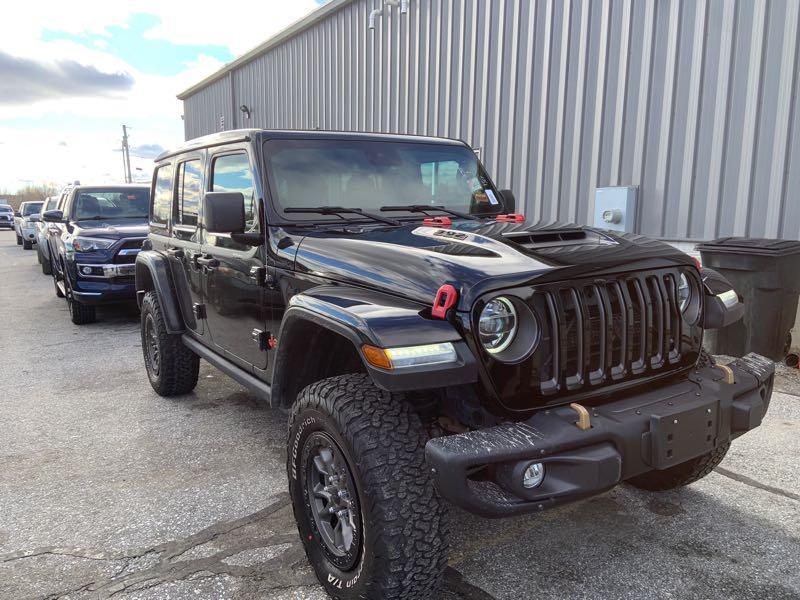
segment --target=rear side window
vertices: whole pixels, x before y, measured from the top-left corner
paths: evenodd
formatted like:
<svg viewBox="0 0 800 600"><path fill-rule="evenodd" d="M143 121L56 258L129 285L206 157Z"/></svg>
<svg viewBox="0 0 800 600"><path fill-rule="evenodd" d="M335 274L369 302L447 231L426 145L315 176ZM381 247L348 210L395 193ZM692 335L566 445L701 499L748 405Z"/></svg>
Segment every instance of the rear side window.
<svg viewBox="0 0 800 600"><path fill-rule="evenodd" d="M172 208L172 182L173 168L171 164L158 167L155 174L155 184L153 193L151 213L151 222L155 224L166 226L168 224Z"/></svg>
<svg viewBox="0 0 800 600"><path fill-rule="evenodd" d="M192 160L181 163L178 168L177 186L176 223L187 226L197 227L202 181L200 160Z"/></svg>
<svg viewBox="0 0 800 600"><path fill-rule="evenodd" d="M248 157L246 153L217 156L212 163L211 186L211 191L230 192L241 192L244 197L244 205L247 230L252 230L256 225L255 205L254 198L255 194L252 176Z"/></svg>

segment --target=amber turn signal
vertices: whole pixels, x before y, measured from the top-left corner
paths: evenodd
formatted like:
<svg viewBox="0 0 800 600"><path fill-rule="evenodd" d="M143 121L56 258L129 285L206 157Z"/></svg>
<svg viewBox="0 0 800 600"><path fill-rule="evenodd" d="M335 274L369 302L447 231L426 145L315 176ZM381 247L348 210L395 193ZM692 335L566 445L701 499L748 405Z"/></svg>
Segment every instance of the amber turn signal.
<svg viewBox="0 0 800 600"><path fill-rule="evenodd" d="M391 370L393 367L391 360L384 349L383 349L366 344L362 346L363 354L367 361L373 366L387 370Z"/></svg>

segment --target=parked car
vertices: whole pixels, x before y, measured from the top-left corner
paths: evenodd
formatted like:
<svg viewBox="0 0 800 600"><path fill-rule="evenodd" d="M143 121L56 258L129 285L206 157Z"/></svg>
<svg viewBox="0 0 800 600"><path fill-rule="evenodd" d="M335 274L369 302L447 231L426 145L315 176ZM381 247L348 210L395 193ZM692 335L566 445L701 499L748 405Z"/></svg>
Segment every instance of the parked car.
<svg viewBox="0 0 800 600"><path fill-rule="evenodd" d="M14 229L14 213L13 209L10 205L6 204L0 204L0 227L5 227L10 229Z"/></svg>
<svg viewBox="0 0 800 600"><path fill-rule="evenodd" d="M59 202L59 208L43 213L43 220L48 223L47 234L49 264L57 296L66 298L72 323L85 324L95 321L95 307L100 304L131 301L135 298L134 275L134 262L147 233L147 218L149 195L148 185L77 185L69 189Z"/></svg>
<svg viewBox="0 0 800 600"><path fill-rule="evenodd" d="M20 203L19 211L15 214L15 228L17 239L17 245L23 245L24 249L28 250L32 249L33 245L36 241L36 222L40 219L39 215L43 202L41 201L29 201Z"/></svg>
<svg viewBox="0 0 800 600"><path fill-rule="evenodd" d="M48 223L41 218L34 223L36 231L36 238L37 258L44 274L51 274L50 267L47 240ZM60 196L51 196L46 198L41 209L41 214L48 211L57 209L59 204Z"/></svg>
<svg viewBox="0 0 800 600"><path fill-rule="evenodd" d="M739 320L744 308L728 282L670 245L643 237L566 224L531 225L516 211L513 193L497 189L469 146L457 141L409 136L250 130L220 133L194 140L155 159L148 241L135 262L144 362L152 388L163 397L190 393L196 385L201 357L274 406L291 410L286 461L290 495L302 543L321 584L334 598L421 598L431 596L441 580L447 557L445 510L448 502L483 516L504 517L544 510L603 492L624 481L646 490L666 490L689 484L707 475L724 457L733 439L758 426L770 403L774 364L754 354L720 367L702 349L703 332Z"/></svg>

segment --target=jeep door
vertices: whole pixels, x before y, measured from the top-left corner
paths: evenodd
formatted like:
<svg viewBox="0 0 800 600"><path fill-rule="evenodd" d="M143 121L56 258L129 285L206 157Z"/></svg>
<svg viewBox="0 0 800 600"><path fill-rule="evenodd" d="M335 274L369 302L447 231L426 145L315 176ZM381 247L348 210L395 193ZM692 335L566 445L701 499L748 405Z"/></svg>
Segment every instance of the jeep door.
<svg viewBox="0 0 800 600"><path fill-rule="evenodd" d="M201 253L199 221L201 198L203 188L205 151L180 157L176 162L173 198L171 235L165 252L168 258L179 301L181 312L188 327L202 336L205 332L204 320L198 317L199 308L204 302L203 296L204 274L202 267L195 260Z"/></svg>
<svg viewBox="0 0 800 600"><path fill-rule="evenodd" d="M263 287L259 284L258 271L265 266L264 246L250 246L234 241L228 234L212 234L203 229L202 252L199 262L204 270L204 291L207 326L213 343L226 352L229 358L246 368L251 366L261 370L266 368L267 359L264 334L266 316L263 304ZM262 196L253 175L254 171L247 144L219 147L209 155L206 191L242 192L244 198L247 232L263 232L262 222L258 199Z"/></svg>

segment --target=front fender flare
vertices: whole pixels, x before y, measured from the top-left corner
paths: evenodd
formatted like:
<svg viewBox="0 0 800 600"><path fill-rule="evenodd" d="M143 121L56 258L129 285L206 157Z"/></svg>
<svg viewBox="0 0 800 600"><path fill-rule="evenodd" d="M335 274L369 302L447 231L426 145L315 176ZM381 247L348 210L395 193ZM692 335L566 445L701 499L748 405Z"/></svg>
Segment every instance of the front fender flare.
<svg viewBox="0 0 800 600"><path fill-rule="evenodd" d="M185 325L181 316L169 265L166 258L154 251L142 251L137 256L135 266L135 275L137 303L140 309L145 292L156 291L165 321L168 333L172 334L183 333L185 329Z"/></svg>
<svg viewBox="0 0 800 600"><path fill-rule="evenodd" d="M477 362L466 344L450 322L430 319L420 314L421 307L385 294L349 288L324 286L293 296L285 313L278 336L278 343L272 382L273 398L280 398L287 388L287 382L292 370L293 353L289 341L298 325L311 323L335 333L352 343L367 372L378 387L395 392L438 388L478 382ZM439 343L452 342L457 354L457 360L452 363L386 370L372 366L363 358L362 345L367 344L384 348Z"/></svg>

